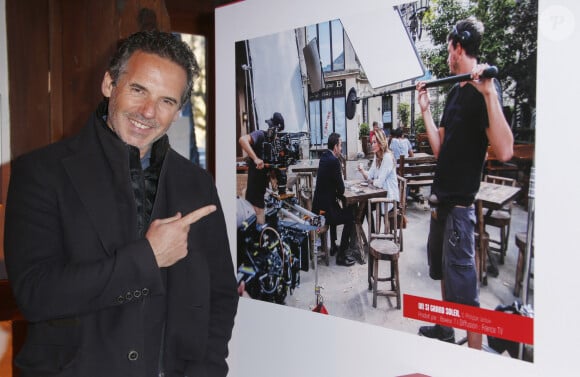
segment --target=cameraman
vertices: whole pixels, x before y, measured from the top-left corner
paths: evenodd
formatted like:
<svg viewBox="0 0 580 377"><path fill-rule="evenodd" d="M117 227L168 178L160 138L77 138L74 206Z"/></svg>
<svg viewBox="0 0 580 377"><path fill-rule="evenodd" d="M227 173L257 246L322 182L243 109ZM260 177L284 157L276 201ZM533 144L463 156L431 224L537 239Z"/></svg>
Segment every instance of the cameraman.
<svg viewBox="0 0 580 377"><path fill-rule="evenodd" d="M246 199L253 205L256 215L256 224L265 224L265 204L264 197L268 183L268 171L265 167L264 161L262 160L264 151L263 145L266 141L271 142L276 138L277 132L284 129L284 121L283 117L279 112L275 112L271 119L265 120L269 127L267 131L261 130L257 130L250 133L239 138L239 144L249 157L248 167L249 165L246 195Z"/></svg>

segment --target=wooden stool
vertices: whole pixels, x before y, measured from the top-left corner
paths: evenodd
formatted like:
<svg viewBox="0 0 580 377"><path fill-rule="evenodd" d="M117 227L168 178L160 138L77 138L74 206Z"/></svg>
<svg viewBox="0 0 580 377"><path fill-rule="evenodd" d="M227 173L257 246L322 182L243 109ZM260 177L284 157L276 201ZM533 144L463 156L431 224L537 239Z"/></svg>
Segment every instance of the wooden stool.
<svg viewBox="0 0 580 377"><path fill-rule="evenodd" d="M396 300L396 308L401 309L401 294L399 278L399 271L398 262L400 253L398 245L391 245L387 247L380 246L376 248L374 247L375 243L385 243L384 240L376 241L372 240L369 249L369 258L367 263L369 263L369 274L368 278L369 282L369 288L372 292L372 304L375 309L377 306L377 296L394 297ZM390 274L383 277L379 277L379 261L381 260L390 262ZM390 282L390 289L378 289L378 282Z"/></svg>
<svg viewBox="0 0 580 377"><path fill-rule="evenodd" d="M525 251L527 243L527 233L524 232L520 232L515 235L515 243L519 250L516 268L515 280L514 291L514 295L519 298L523 282L523 273L525 260L524 259ZM533 258L534 252L534 248L532 243L531 253Z"/></svg>
<svg viewBox="0 0 580 377"><path fill-rule="evenodd" d="M368 229L368 280L369 288L372 292L372 303L373 307L377 308L377 296L395 297L396 301L396 308L401 310L401 294L399 270L398 264L401 248L402 230L397 232L397 221L392 221L392 229L389 220L389 216L382 216L383 223L381 225L381 207L388 208L388 204L393 204L393 218L397 220L397 202L383 197L368 199L367 209ZM390 267L389 272L382 276L379 276L379 261L389 261ZM390 288L378 289L378 282L390 282ZM373 215L376 226L374 232L371 226Z"/></svg>

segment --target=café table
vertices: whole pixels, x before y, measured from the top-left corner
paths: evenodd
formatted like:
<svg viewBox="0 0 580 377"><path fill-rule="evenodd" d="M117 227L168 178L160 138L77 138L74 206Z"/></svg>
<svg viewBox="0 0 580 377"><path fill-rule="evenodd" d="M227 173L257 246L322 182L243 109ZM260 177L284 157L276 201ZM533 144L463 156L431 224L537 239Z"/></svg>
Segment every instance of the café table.
<svg viewBox="0 0 580 377"><path fill-rule="evenodd" d="M487 276L486 265L488 250L483 236L485 233L485 228L483 212L483 208L488 208L487 216L489 216L493 210L500 209L514 199L521 189L519 187L503 185L482 181L475 198L476 212L476 229L480 235L479 240L479 246L477 249L477 256L479 279L483 285L487 285Z"/></svg>
<svg viewBox="0 0 580 377"><path fill-rule="evenodd" d="M347 180L345 183L345 190L342 202L343 206L352 208L355 219L355 223L353 235L354 239L351 239L350 247L354 253L354 256L360 264L366 263L366 256L365 247L368 242L363 227L364 216L368 199L378 197L386 197L387 193L385 189L376 187L362 180Z"/></svg>
<svg viewBox="0 0 580 377"><path fill-rule="evenodd" d="M289 166L290 171L294 173L311 173L315 175L317 172L319 163L319 159L311 159L307 160L301 160L297 161L297 163Z"/></svg>

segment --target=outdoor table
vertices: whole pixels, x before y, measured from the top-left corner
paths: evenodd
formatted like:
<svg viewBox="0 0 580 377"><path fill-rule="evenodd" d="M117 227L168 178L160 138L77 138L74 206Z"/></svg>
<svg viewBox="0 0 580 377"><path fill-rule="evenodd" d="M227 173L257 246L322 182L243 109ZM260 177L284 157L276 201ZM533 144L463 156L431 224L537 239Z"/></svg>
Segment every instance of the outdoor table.
<svg viewBox="0 0 580 377"><path fill-rule="evenodd" d="M316 175L318 168L319 163L319 159L311 159L307 160L300 160L295 164L289 166L291 172L296 173L311 173L315 175Z"/></svg>
<svg viewBox="0 0 580 377"><path fill-rule="evenodd" d="M366 255L364 247L368 243L362 226L366 209L367 202L369 198L382 197L386 197L387 193L387 190L373 186L370 184L367 186L363 186L365 181L361 180L349 180L345 182L345 189L343 201L343 206L352 208L354 213L355 223L353 235L354 239L351 239L351 247L355 254L354 255L360 264L366 263Z"/></svg>
<svg viewBox="0 0 580 377"><path fill-rule="evenodd" d="M488 217L494 209L500 209L516 197L521 189L519 187L503 185L482 181L478 192L475 197L476 213L477 220L476 224L476 228L480 236L479 241L478 255L476 257L479 264L479 278L483 285L487 285L487 273L486 268L487 252L487 248L484 241L485 228L483 214L483 208L488 208Z"/></svg>

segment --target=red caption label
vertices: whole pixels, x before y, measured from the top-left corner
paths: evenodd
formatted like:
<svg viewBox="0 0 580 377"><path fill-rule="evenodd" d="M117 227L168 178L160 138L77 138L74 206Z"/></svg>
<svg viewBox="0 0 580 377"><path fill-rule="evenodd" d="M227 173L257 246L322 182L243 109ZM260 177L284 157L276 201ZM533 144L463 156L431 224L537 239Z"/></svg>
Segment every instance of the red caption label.
<svg viewBox="0 0 580 377"><path fill-rule="evenodd" d="M470 306L405 294L403 298L403 317L415 319L492 336L498 338L533 345L533 318L522 316L518 314L507 313Z"/></svg>

